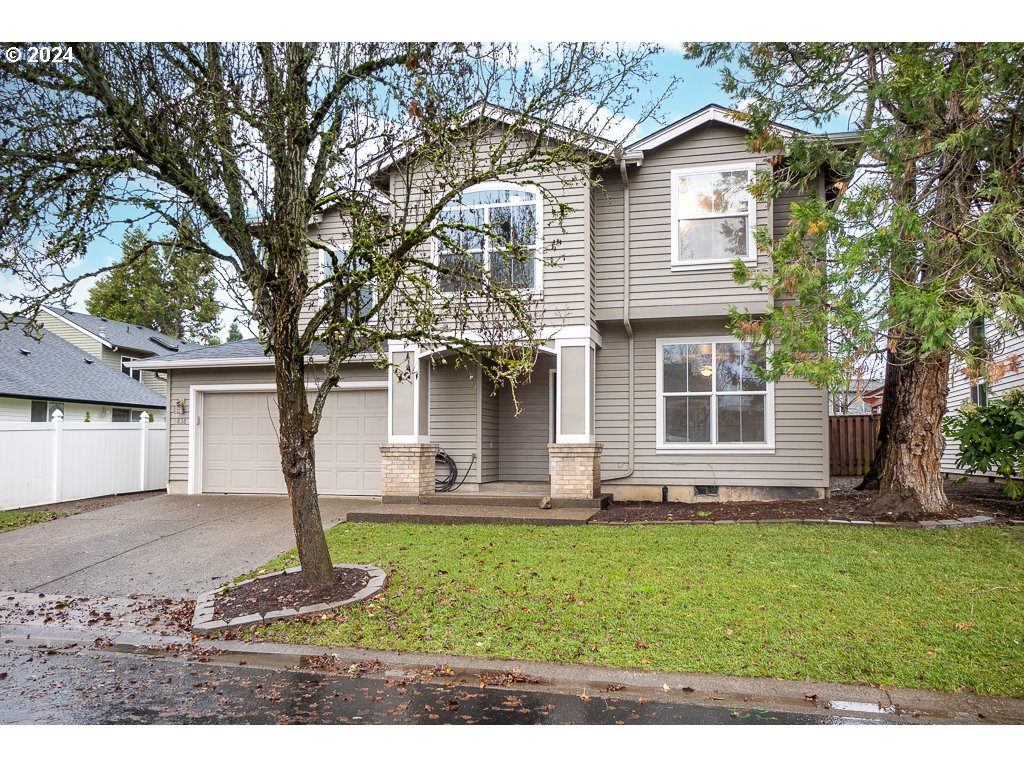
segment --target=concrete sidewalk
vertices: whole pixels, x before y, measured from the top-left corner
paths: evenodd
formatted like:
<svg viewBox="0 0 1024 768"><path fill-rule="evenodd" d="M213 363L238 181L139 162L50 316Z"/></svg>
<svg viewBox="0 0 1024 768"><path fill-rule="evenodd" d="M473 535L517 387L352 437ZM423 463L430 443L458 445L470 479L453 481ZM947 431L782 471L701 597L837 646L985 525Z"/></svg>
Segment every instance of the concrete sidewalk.
<svg viewBox="0 0 1024 768"><path fill-rule="evenodd" d="M288 498L277 496L203 495L161 495L138 499L31 526L0 535L0 590L88 595L116 595L143 594L170 597L194 597L259 566L295 545ZM322 497L321 512L325 529L345 520L348 511L379 506L378 500L362 498Z"/></svg>

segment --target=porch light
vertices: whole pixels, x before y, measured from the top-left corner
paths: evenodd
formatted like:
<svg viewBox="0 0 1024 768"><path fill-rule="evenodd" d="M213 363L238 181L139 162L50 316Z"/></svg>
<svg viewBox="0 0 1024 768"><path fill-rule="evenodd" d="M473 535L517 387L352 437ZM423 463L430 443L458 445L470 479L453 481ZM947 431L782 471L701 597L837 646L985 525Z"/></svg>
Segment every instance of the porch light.
<svg viewBox="0 0 1024 768"><path fill-rule="evenodd" d="M700 375L704 377L710 377L712 374L712 367L709 365L705 365L700 368Z"/></svg>

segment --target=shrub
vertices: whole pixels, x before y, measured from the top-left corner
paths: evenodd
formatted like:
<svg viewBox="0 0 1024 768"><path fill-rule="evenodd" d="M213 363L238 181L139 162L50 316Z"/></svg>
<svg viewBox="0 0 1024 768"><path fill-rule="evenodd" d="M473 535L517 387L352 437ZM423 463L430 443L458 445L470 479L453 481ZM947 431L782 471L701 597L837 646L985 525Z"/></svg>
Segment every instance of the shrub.
<svg viewBox="0 0 1024 768"><path fill-rule="evenodd" d="M1006 481L1001 490L1003 494L1012 499L1024 498L1024 483L1020 480L1024 475L1024 389L1012 390L999 399L982 406L966 404L955 414L944 419L943 428L946 437L959 441L960 453L957 459L957 467L966 470L968 474L956 482L964 482L969 475L993 471Z"/></svg>

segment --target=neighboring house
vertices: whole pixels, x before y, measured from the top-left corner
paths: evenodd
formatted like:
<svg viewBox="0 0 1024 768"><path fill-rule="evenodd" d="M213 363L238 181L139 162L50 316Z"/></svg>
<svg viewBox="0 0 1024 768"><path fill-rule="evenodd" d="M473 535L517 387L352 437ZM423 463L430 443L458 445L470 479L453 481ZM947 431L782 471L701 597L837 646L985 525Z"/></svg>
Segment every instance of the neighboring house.
<svg viewBox="0 0 1024 768"><path fill-rule="evenodd" d="M388 349L392 362L412 366L414 379L399 380L366 361L346 364L341 384L328 402L317 437L317 485L320 493L407 496L433 492L432 452L440 445L468 476L463 490L509 489L508 483L544 484L552 497L592 497L602 491L626 499L661 499L664 485L670 499L823 497L829 486L827 393L800 379L762 382L753 370L763 353L737 341L725 326L730 305L765 313L771 298L732 281L732 261L737 258L769 270L770 257L755 246L754 227L769 227L778 238L785 232L796 193L771 201L755 201L746 189L756 169L769 167L767 156L746 150L746 129L731 110L711 105L615 153L610 143L607 164L591 178L568 174L514 178L465 190L460 206L479 220L513 216L536 224L520 228L520 245L549 255L557 240L556 266L536 260L513 276L543 304L548 344L542 349L530 380L518 386L519 415L507 388L494 395L482 372L441 364L441 354L394 342ZM169 493L284 493L277 442L273 368L257 340L168 354L135 364L141 370L166 372L170 384ZM345 223L336 211L327 211L311 225L313 237L346 248ZM540 183L573 211L559 224L535 189ZM384 190L407 176L398 171L410 156L375 176ZM822 176L813 193L827 197L835 180ZM484 272L495 268L486 248L477 257ZM312 253L310 271L322 270L323 255Z"/></svg>
<svg viewBox="0 0 1024 768"><path fill-rule="evenodd" d="M843 390L833 392L829 399L829 415L878 415L880 411L884 382L877 379L865 379L852 382Z"/></svg>
<svg viewBox="0 0 1024 768"><path fill-rule="evenodd" d="M144 411L153 415L155 421L164 421L165 398L133 379L113 370L99 360L44 328L39 339L26 335L22 325L12 325L7 331L0 331L0 421L39 422L50 421L55 410L61 410L66 421L119 422L137 421Z"/></svg>
<svg viewBox="0 0 1024 768"><path fill-rule="evenodd" d="M1002 335L983 320L972 324L970 331L972 338L983 339L992 353L993 360L984 376L974 380L963 367L950 371L950 386L947 401L947 416L953 414L964 404L984 405L993 399L997 399L1010 390L1024 388L1024 335ZM955 465L959 454L959 442L947 439L941 462L941 470L947 474L960 475L965 473ZM995 472L986 474L995 478Z"/></svg>
<svg viewBox="0 0 1024 768"><path fill-rule="evenodd" d="M142 326L57 308L44 307L39 316L39 322L50 331L125 375L130 376L161 395L167 395L167 378L155 371L137 371L130 367L133 362L159 355L197 348L203 345L183 342L165 334Z"/></svg>

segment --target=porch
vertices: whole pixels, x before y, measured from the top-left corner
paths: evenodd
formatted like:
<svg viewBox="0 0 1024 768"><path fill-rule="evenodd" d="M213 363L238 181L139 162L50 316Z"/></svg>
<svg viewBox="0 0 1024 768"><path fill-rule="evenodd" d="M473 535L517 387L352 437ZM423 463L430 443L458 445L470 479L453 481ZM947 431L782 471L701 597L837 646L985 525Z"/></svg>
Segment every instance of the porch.
<svg viewBox="0 0 1024 768"><path fill-rule="evenodd" d="M426 505L542 507L599 509L604 501L600 491L600 444L595 443L593 426L594 342L593 338L557 338L553 346L541 349L528 380L495 388L480 364L460 365L452 355L426 353L415 348L399 347L389 350L393 367L388 384L388 442L381 446L382 499L385 504L415 502Z"/></svg>

